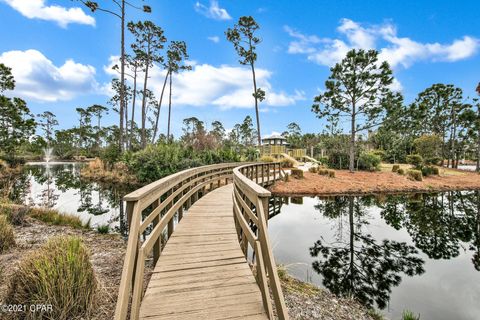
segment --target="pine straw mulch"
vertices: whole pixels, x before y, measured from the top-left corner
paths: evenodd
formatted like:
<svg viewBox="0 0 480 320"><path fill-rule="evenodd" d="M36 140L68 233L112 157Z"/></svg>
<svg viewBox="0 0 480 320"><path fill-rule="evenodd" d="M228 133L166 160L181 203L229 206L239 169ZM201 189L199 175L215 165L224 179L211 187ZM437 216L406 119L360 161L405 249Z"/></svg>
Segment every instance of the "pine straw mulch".
<svg viewBox="0 0 480 320"><path fill-rule="evenodd" d="M410 180L405 176L390 172L368 172L360 171L351 173L347 170L335 170L335 178L331 178L313 173L309 172L304 172L304 179L298 179L289 176L289 182L281 181L278 182L269 189L276 195L294 195L298 196L303 195L307 196L312 195L326 196L331 195L358 195L380 193L424 192L459 190L475 190L480 189L480 176L478 173L451 169L448 169L451 174L424 177L423 181L414 181Z"/></svg>

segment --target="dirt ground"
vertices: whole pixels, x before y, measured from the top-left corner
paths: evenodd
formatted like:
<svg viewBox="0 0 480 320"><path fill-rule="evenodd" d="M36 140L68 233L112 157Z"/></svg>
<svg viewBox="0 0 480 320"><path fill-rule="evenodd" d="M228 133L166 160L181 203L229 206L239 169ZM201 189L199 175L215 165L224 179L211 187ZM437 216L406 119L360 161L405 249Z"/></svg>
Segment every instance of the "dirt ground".
<svg viewBox="0 0 480 320"><path fill-rule="evenodd" d="M15 226L16 246L0 256L0 304L5 295L9 278L13 275L17 264L21 259L43 244L51 237L62 235L69 235L81 237L92 253L92 263L102 290L102 295L97 310L90 320L109 320L113 319L122 270L124 256L126 249L126 241L118 235L103 235L93 231L80 230L65 226L52 226L27 217L23 226ZM340 320L373 320L367 309L351 299L338 298L324 290L309 285L286 276L282 280L282 285L284 289L286 304L291 318L297 320L319 319ZM145 281L151 276L152 266L147 264Z"/></svg>
<svg viewBox="0 0 480 320"><path fill-rule="evenodd" d="M113 319L115 304L117 298L126 247L126 243L121 236L111 234L103 235L93 231L81 230L66 226L52 226L27 217L22 226L15 226L15 236L16 246L0 256L0 267L3 271L0 275L0 301L2 301L7 289L8 279L13 275L18 262L24 257L46 242L49 238L57 236L76 236L81 237L90 250L92 257L92 263L98 279L101 289L101 302L91 319ZM151 275L151 267L147 267L146 278Z"/></svg>
<svg viewBox="0 0 480 320"><path fill-rule="evenodd" d="M304 179L296 179L291 176L288 182L280 181L270 188L273 193L279 195L324 195L353 194L357 195L375 193L423 192L427 192L451 190L469 190L480 189L480 176L478 173L452 169L441 170L440 175L424 177L423 181L413 181L404 176L391 172L384 171L374 172L368 172L360 171L351 173L347 170L335 170L335 178L331 178L308 172L304 172Z"/></svg>

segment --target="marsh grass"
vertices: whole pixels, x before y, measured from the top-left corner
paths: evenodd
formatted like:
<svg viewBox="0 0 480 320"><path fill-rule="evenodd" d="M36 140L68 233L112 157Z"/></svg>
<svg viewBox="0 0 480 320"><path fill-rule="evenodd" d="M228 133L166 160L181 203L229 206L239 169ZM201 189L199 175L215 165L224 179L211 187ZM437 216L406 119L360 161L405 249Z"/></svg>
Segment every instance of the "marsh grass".
<svg viewBox="0 0 480 320"><path fill-rule="evenodd" d="M0 254L6 251L15 245L15 239L14 230L12 226L8 221L6 216L4 215L0 215Z"/></svg>
<svg viewBox="0 0 480 320"><path fill-rule="evenodd" d="M97 232L101 234L106 234L110 233L110 227L107 223L107 225L101 225L97 226Z"/></svg>
<svg viewBox="0 0 480 320"><path fill-rule="evenodd" d="M95 308L95 301L99 288L90 259L90 253L79 237L57 237L49 240L46 244L23 259L10 279L5 300L5 304L26 304L30 305L39 304L49 304L53 306L53 312L37 312L33 314L21 314L22 319L56 319L60 320L75 319L89 319L92 312Z"/></svg>
<svg viewBox="0 0 480 320"><path fill-rule="evenodd" d="M402 320L420 320L420 315L415 315L412 311L406 310L402 312Z"/></svg>
<svg viewBox="0 0 480 320"><path fill-rule="evenodd" d="M70 226L74 228L81 229L90 229L90 221L84 224L79 217L72 215L66 214L62 214L55 210L50 209L36 208L30 208L28 215L33 218L52 225L57 225Z"/></svg>

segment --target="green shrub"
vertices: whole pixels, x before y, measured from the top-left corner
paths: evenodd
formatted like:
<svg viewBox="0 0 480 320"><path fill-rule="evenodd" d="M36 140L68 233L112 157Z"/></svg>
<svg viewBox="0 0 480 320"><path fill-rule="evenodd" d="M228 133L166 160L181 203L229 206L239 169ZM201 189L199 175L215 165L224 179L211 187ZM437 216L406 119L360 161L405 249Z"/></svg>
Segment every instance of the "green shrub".
<svg viewBox="0 0 480 320"><path fill-rule="evenodd" d="M422 171L423 176L436 175L440 174L439 173L439 171L438 167L432 166L424 166L421 171Z"/></svg>
<svg viewBox="0 0 480 320"><path fill-rule="evenodd" d="M284 168L292 168L295 164L296 163L292 160L287 158L282 158L280 162L281 162L281 166Z"/></svg>
<svg viewBox="0 0 480 320"><path fill-rule="evenodd" d="M381 160L384 160L386 157L386 152L384 150L376 149L378 150L374 150L371 152L375 155L379 156Z"/></svg>
<svg viewBox="0 0 480 320"><path fill-rule="evenodd" d="M304 174L303 170L295 168L292 168L291 170L291 174L294 178L298 179L302 179L304 178Z"/></svg>
<svg viewBox="0 0 480 320"><path fill-rule="evenodd" d="M398 174L400 175L404 175L405 174L405 170L401 168L400 167L397 171Z"/></svg>
<svg viewBox="0 0 480 320"><path fill-rule="evenodd" d="M10 248L11 247L15 245L15 241L14 230L11 224L7 221L7 217L4 215L0 215L0 254L4 252Z"/></svg>
<svg viewBox="0 0 480 320"><path fill-rule="evenodd" d="M423 180L422 172L419 170L417 170L411 169L407 171L407 176L410 180L421 181Z"/></svg>
<svg viewBox="0 0 480 320"><path fill-rule="evenodd" d="M108 234L110 231L110 227L107 223L106 225L101 225L97 226L97 232L101 234Z"/></svg>
<svg viewBox="0 0 480 320"><path fill-rule="evenodd" d="M98 285L90 259L90 253L79 237L59 237L51 239L39 249L34 251L22 261L13 275L9 283L5 300L5 304L26 304L30 305L41 304L53 304L53 311L44 314L40 311L34 315L33 319L56 319L61 320L85 318L90 318L90 314L94 307L95 298L98 291Z"/></svg>
<svg viewBox="0 0 480 320"><path fill-rule="evenodd" d="M420 315L414 315L412 311L406 310L402 312L402 320L420 320Z"/></svg>
<svg viewBox="0 0 480 320"><path fill-rule="evenodd" d="M430 157L425 159L425 164L430 165L440 165L442 160L442 158L440 157Z"/></svg>
<svg viewBox="0 0 480 320"><path fill-rule="evenodd" d="M414 166L415 168L420 169L422 166L424 162L423 158L421 155L417 154L411 154L406 157L406 162Z"/></svg>
<svg viewBox="0 0 480 320"><path fill-rule="evenodd" d="M400 167L398 164L394 164L392 167L392 172L399 172L397 171L401 168Z"/></svg>
<svg viewBox="0 0 480 320"><path fill-rule="evenodd" d="M277 161L275 160L276 159L271 156L265 156L267 155L263 156L258 160L261 162L267 162L269 163Z"/></svg>
<svg viewBox="0 0 480 320"><path fill-rule="evenodd" d="M61 214L54 210L48 209L35 208L31 208L29 214L33 218L44 222L48 224L55 225L59 225L70 226L74 228L80 229L85 228L89 228L89 223L83 224L80 218L76 216L68 214Z"/></svg>
<svg viewBox="0 0 480 320"><path fill-rule="evenodd" d="M358 160L358 169L363 170L371 171L375 171L379 170L379 166L381 161L381 157L377 155L373 152L365 152L360 155L360 156Z"/></svg>
<svg viewBox="0 0 480 320"><path fill-rule="evenodd" d="M212 164L230 162L237 162L241 159L238 154L228 149L208 150L197 151L190 147L186 147L179 143L160 143L156 145L150 145L146 148L137 152L124 154L124 160L128 168L137 178L140 182L145 183L152 182L169 175L185 169Z"/></svg>

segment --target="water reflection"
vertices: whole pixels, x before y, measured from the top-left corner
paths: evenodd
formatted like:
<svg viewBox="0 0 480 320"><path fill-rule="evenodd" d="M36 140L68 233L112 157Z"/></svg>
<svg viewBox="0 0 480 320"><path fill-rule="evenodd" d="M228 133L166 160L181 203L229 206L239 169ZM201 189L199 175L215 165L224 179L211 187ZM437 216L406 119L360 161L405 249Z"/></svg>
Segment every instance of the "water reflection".
<svg viewBox="0 0 480 320"><path fill-rule="evenodd" d="M23 176L19 180L24 182L15 187L15 201L33 205L57 209L62 212L77 215L85 222L89 221L93 227L108 224L115 230L125 234L124 202L120 199L133 188L97 184L80 179L80 171L83 164L77 163L32 163L25 167Z"/></svg>
<svg viewBox="0 0 480 320"><path fill-rule="evenodd" d="M337 197L331 200L323 201L314 207L330 219L340 220L343 216L347 218L347 224L344 228L342 221L338 223L338 230L334 241L319 240L309 249L311 256L319 259L313 262L313 269L323 276L323 285L335 294L344 296L355 297L365 305L371 307L375 304L382 309L386 307L392 287L401 284L401 274L406 274L410 276L422 274L424 261L416 255L418 250L404 242L399 242L386 239L378 242L369 234L363 232L364 226L369 223L364 202L369 202L367 198Z"/></svg>
<svg viewBox="0 0 480 320"><path fill-rule="evenodd" d="M398 319L405 308L422 313L422 319L475 319L480 312L480 306L471 302L480 298L480 213L480 191L454 191L442 193L387 195L357 197L341 196L325 198L305 198L301 201L294 199L276 198L275 203L281 205L269 222L269 231L275 244L274 253L278 262L294 266L291 271L295 276L305 280L304 271L299 270L298 265L306 264L315 275L312 281L341 296L354 297L365 305L384 309L388 316Z"/></svg>

